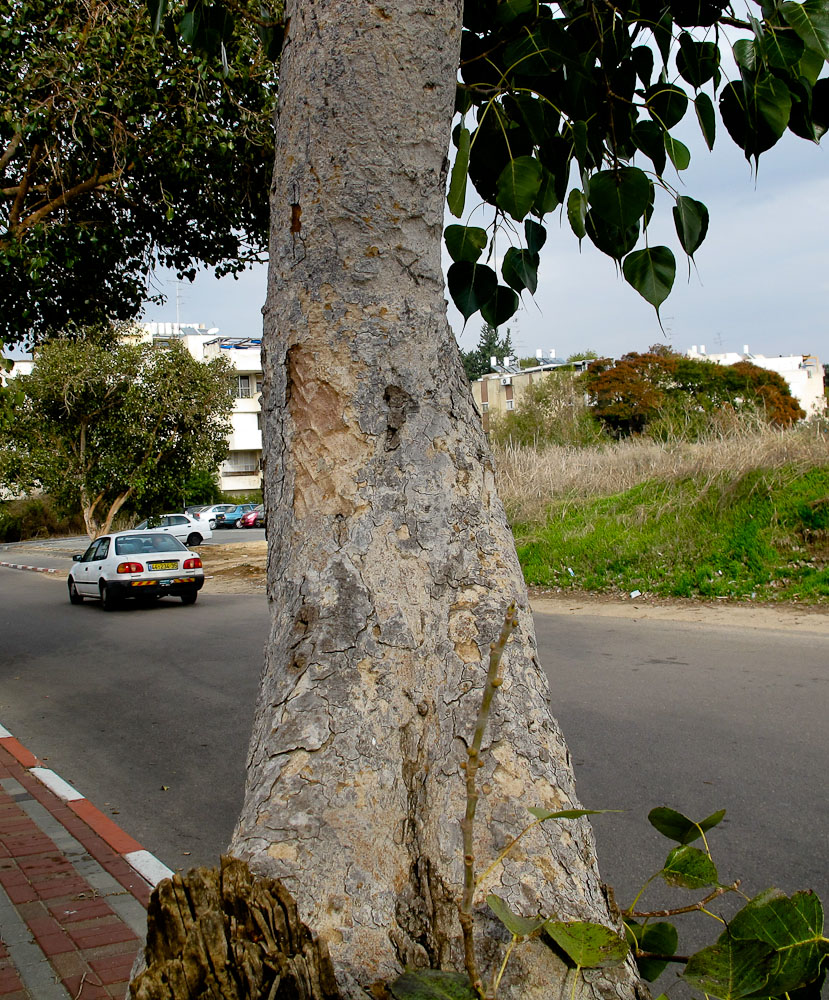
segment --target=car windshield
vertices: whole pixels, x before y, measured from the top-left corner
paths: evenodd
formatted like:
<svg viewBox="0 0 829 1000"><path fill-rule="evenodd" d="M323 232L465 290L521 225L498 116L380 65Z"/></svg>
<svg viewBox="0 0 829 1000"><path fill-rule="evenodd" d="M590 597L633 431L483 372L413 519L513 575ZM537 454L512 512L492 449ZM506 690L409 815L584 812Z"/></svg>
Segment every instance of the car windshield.
<svg viewBox="0 0 829 1000"><path fill-rule="evenodd" d="M187 551L186 547L172 535L159 533L149 533L141 535L132 535L122 536L115 539L115 550L117 556L163 552L176 552Z"/></svg>

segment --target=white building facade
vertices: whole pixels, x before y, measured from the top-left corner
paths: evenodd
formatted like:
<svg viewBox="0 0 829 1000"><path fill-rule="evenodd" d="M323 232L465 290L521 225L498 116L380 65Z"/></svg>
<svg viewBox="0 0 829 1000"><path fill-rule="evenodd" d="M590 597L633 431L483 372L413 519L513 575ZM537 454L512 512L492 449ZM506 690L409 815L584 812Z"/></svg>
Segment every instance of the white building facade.
<svg viewBox="0 0 829 1000"><path fill-rule="evenodd" d="M805 412L808 418L825 415L827 402L825 393L824 370L816 355L792 355L772 357L750 353L748 345L744 345L743 353L731 352L708 354L704 345L694 345L686 352L686 356L693 359L706 360L725 365L729 365L745 361L765 369L775 371L785 379L793 396Z"/></svg>
<svg viewBox="0 0 829 1000"><path fill-rule="evenodd" d="M237 374L228 457L219 468L220 488L226 493L248 494L261 490L263 482L262 465L261 393L263 376L260 338L234 338L221 336L217 328L208 329L199 324L165 323L144 323L140 340L161 348L173 340L180 342L196 360L208 361L218 356L227 357Z"/></svg>

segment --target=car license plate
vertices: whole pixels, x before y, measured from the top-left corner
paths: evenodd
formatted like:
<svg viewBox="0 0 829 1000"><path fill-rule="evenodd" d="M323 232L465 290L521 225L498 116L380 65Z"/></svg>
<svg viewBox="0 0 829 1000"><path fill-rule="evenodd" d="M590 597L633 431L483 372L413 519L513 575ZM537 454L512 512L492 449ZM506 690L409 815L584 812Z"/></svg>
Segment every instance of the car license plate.
<svg viewBox="0 0 829 1000"><path fill-rule="evenodd" d="M173 570L178 568L178 563L174 561L169 561L165 562L158 562L148 563L148 568L152 571L166 571Z"/></svg>

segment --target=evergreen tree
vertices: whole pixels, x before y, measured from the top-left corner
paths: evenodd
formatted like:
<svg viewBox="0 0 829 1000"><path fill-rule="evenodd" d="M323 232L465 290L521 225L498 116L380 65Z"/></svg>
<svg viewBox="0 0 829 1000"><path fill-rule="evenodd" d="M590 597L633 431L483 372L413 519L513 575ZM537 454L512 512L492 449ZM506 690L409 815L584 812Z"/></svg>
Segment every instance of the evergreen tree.
<svg viewBox="0 0 829 1000"><path fill-rule="evenodd" d="M490 372L492 368L490 359L495 356L500 361L506 356L514 356L514 348L511 341L511 330L507 328L503 336L499 336L498 329L485 322L481 327L481 331L478 343L474 350L462 353L464 369L470 381L475 380Z"/></svg>

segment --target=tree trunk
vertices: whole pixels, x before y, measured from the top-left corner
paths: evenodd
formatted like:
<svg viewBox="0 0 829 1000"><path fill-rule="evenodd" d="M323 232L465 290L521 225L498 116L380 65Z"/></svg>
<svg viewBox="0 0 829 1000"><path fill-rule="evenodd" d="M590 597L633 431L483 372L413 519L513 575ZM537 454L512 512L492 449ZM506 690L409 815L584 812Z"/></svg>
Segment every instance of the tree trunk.
<svg viewBox="0 0 829 1000"><path fill-rule="evenodd" d="M510 600L518 602L519 627L508 647L480 774L476 853L479 871L528 823L527 806L571 807L576 803L569 754L548 707L548 686L539 665L531 617L511 534L494 487L493 464L446 316L440 254L448 145L459 53L460 2L318 0L287 3L289 26L281 64L268 300L265 312L266 499L269 521L269 593L272 627L251 746L245 805L230 849L258 872L280 878L297 898L302 918L327 940L342 991L352 997L407 965L463 968L457 906L463 881L460 821L465 810L464 763L486 672L488 652ZM475 906L485 970L501 959L508 938L481 901L488 891L498 892L517 912L613 922L596 867L590 826L580 820L538 827L488 879ZM499 995L548 998L571 988L572 973L545 945L535 941L515 951ZM585 975L576 991L592 996L632 997L637 976L625 967Z"/></svg>

